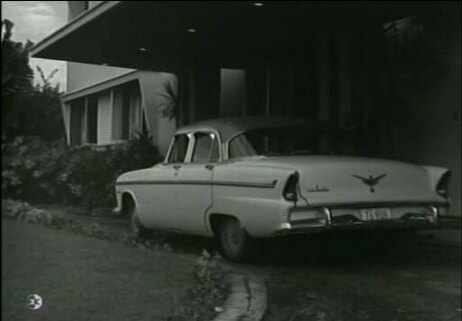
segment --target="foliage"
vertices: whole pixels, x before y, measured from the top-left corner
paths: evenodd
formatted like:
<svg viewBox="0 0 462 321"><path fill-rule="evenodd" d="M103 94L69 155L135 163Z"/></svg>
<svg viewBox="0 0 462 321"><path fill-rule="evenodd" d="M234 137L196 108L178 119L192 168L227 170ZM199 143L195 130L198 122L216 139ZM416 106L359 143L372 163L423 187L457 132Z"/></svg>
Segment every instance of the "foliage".
<svg viewBox="0 0 462 321"><path fill-rule="evenodd" d="M357 94L363 102L363 106L356 108L357 112L351 115L349 122L359 128L364 141L368 149L378 156L395 158L399 156L398 142L400 130L405 129L412 123L413 110L420 107L416 104L422 104L422 97L433 89L438 79L445 75L444 58L438 54L441 34L449 35L452 29L459 30L449 23L441 23L443 19L448 20L439 13L434 12L429 15L423 13L416 16L407 17L383 24L365 20L358 23L363 33L363 40L367 45L358 50L358 61L360 60L361 70L357 70L358 80L364 84L362 92Z"/></svg>
<svg viewBox="0 0 462 321"><path fill-rule="evenodd" d="M18 137L10 143L2 144L2 191L6 196L16 199L23 199L31 201L51 201L60 199L61 195L61 186L57 185L55 180L58 175L63 159L65 152L65 148L62 142L45 142L35 137Z"/></svg>
<svg viewBox="0 0 462 321"><path fill-rule="evenodd" d="M161 161L161 158L157 148L153 146L151 138L145 134L140 134L135 138L131 139L127 144L118 146L115 148L102 151L97 151L89 147L73 147L66 158L66 166L58 179L65 184L69 190L66 201L72 204L79 204L88 207L111 207L115 206L114 182L121 173L137 169L149 167Z"/></svg>
<svg viewBox="0 0 462 321"><path fill-rule="evenodd" d="M152 166L162 160L160 155L149 136L141 134L124 145L120 145L103 151L95 150L88 146L67 148L62 142L47 142L35 137L19 137L9 143L3 143L2 148L3 155L2 162L2 191L8 198L26 200L32 202L49 202L73 204L90 208L106 208L115 206L114 183L118 175L124 172Z"/></svg>
<svg viewBox="0 0 462 321"><path fill-rule="evenodd" d="M380 72L378 76L376 96L377 103L382 103L380 117L392 125L405 125L409 118L409 110L415 102L415 98L432 87L434 83L445 71L432 46L435 41L430 31L431 21L425 16L415 16L394 21L386 25L384 35L380 47L383 51L380 57Z"/></svg>
<svg viewBox="0 0 462 321"><path fill-rule="evenodd" d="M15 105L21 101L23 95L26 94L32 90L33 72L29 65L29 51L33 44L29 41L25 44L12 41L12 29L14 25L11 21L6 19L2 21L2 31L5 30L2 36L2 100L2 137L6 136L7 130Z"/></svg>
<svg viewBox="0 0 462 321"><path fill-rule="evenodd" d="M87 223L79 222L71 218L59 213L48 213L47 211L33 207L29 203L8 199L2 200L2 216L8 218L29 223L38 224L42 224L51 228L62 229L102 239L107 239L109 236L107 228L97 223Z"/></svg>
<svg viewBox="0 0 462 321"><path fill-rule="evenodd" d="M179 94L178 89L175 89L173 84L170 80L164 83L164 92L158 94L158 96L162 97L165 101L158 106L163 117L168 117L169 120L173 119L178 111L180 101L179 100Z"/></svg>
<svg viewBox="0 0 462 321"><path fill-rule="evenodd" d="M2 21L2 27L5 31L3 35L1 44L2 46L2 100L6 98L10 98L16 94L23 92L26 92L32 89L33 72L29 65L29 52L34 43L29 41L25 44L12 41L12 30L14 23L6 19Z"/></svg>
<svg viewBox="0 0 462 321"><path fill-rule="evenodd" d="M2 114L3 118L2 125L2 138L12 140L16 137L21 136L38 136L46 140L64 139L64 126L62 117L59 97L61 93L58 85L54 86L50 85L50 80L56 75L57 70L52 71L47 77L39 66L37 69L38 73L42 80L42 84L33 86L34 73L29 64L29 54L33 43L29 41L24 44L12 41L12 33L13 23L8 20L3 20L2 25L6 29L2 39Z"/></svg>
<svg viewBox="0 0 462 321"><path fill-rule="evenodd" d="M187 301L187 306L181 308L172 313L168 320L177 321L188 321L211 320L216 313L217 309L221 310L228 291L228 285L225 280L225 272L221 264L221 260L218 254L213 256L204 250L201 256L197 260L194 267L194 271L197 285L188 292Z"/></svg>

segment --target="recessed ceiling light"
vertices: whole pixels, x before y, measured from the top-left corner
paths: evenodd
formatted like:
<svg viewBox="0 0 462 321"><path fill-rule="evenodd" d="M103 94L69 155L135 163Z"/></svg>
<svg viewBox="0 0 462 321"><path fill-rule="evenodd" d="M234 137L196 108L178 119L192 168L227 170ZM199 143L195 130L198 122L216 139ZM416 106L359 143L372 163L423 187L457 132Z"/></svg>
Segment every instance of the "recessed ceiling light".
<svg viewBox="0 0 462 321"><path fill-rule="evenodd" d="M147 48L143 47L139 47L141 48L138 48L138 50L143 52L147 51Z"/></svg>
<svg viewBox="0 0 462 321"><path fill-rule="evenodd" d="M261 2L254 2L253 5L257 7L261 7L265 5Z"/></svg>
<svg viewBox="0 0 462 321"><path fill-rule="evenodd" d="M198 31L194 28L189 28L187 31L190 33L194 33Z"/></svg>

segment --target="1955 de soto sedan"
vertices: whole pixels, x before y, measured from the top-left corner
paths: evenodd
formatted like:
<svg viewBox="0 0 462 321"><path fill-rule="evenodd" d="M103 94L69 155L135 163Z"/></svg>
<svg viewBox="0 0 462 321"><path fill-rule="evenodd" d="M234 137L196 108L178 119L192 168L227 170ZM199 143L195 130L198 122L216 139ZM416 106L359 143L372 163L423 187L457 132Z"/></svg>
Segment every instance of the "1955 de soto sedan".
<svg viewBox="0 0 462 321"><path fill-rule="evenodd" d="M307 233L345 229L393 228L410 229L437 227L439 215L447 212L449 203L447 193L449 170L444 168L413 165L405 162L347 155L352 151L351 146L340 146L341 135L334 139L322 127L296 120L255 117L204 121L181 128L175 133L163 163L151 167L122 174L116 181L117 210L130 215L132 228L137 235L141 236L151 229L165 230L188 234L216 237L225 256L237 262L248 257L254 239L297 233Z"/></svg>

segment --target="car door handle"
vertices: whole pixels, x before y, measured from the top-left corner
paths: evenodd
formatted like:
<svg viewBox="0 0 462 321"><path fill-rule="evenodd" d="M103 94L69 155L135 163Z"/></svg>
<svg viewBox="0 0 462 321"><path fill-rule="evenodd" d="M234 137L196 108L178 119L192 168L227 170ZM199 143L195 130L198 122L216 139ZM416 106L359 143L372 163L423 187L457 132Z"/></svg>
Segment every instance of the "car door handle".
<svg viewBox="0 0 462 321"><path fill-rule="evenodd" d="M178 170L183 166L179 165L173 165L173 168L176 170Z"/></svg>
<svg viewBox="0 0 462 321"><path fill-rule="evenodd" d="M214 166L215 165L210 164L206 164L205 167L205 168L209 170L213 170Z"/></svg>

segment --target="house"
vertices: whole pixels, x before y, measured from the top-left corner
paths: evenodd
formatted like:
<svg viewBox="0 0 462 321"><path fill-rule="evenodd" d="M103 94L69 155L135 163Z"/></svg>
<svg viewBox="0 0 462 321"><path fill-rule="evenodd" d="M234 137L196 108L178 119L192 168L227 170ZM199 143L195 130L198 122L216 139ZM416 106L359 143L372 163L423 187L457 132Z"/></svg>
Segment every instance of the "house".
<svg viewBox="0 0 462 321"><path fill-rule="evenodd" d="M72 18L68 24L36 45L32 54L37 57L69 61L69 91L63 98L64 110L70 143L111 143L126 139L135 131L146 129L153 135L155 141L164 151L174 127L197 120L230 115L274 115L326 120L338 126L360 129L359 134L379 155L416 163L451 168L453 174L450 186L454 215L460 215L461 176L460 17L460 2L343 2L329 1L317 2L191 1L185 2L163 1L134 2L126 1L70 1L69 5ZM162 109L166 83L171 83L176 92L174 117L166 117ZM109 73L107 66L118 67ZM99 80L85 79L91 75Z"/></svg>
<svg viewBox="0 0 462 321"><path fill-rule="evenodd" d="M174 74L110 66L105 62L97 65L68 61L67 66L67 91L61 98L63 115L68 145L82 145L107 146L123 142L135 136L139 133L148 133L152 135L155 143L161 152L165 152L176 125L175 118L161 107L175 108L172 101L177 90L177 80ZM243 71L221 69L222 83L220 103L223 110L222 115L232 116L236 114L234 106L241 108L246 104L243 100L245 90L242 86ZM103 1L68 1L68 19L70 25L81 16L86 14ZM173 91L166 95L166 85ZM147 51L147 48L140 47L139 52Z"/></svg>

